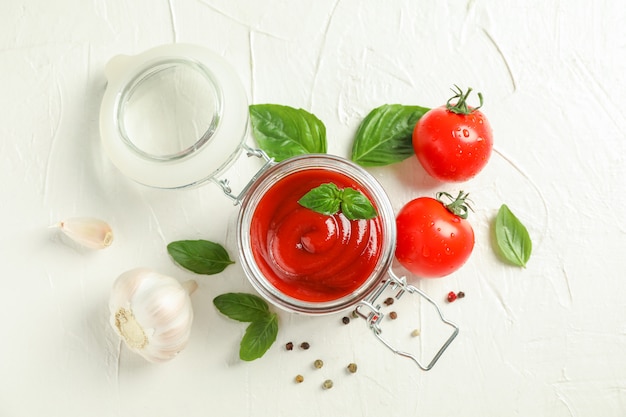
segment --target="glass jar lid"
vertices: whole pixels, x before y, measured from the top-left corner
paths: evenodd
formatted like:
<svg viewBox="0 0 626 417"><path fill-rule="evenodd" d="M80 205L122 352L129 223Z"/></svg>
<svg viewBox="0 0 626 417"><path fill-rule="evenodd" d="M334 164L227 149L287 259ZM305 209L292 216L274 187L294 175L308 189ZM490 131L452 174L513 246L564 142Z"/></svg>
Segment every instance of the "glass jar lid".
<svg viewBox="0 0 626 417"><path fill-rule="evenodd" d="M201 183L218 175L236 158L242 148L248 125L248 101L242 85L231 66L218 55L198 46L176 44L160 46L134 56L117 55L106 64L105 71L108 83L102 102L100 114L100 130L103 147L115 166L128 177L144 185L161 188L181 188Z"/></svg>

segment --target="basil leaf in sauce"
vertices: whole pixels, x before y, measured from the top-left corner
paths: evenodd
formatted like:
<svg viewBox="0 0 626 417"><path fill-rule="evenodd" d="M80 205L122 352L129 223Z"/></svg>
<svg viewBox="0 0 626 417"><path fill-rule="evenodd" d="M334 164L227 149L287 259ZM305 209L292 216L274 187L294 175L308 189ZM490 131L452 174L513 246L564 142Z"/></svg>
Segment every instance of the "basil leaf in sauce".
<svg viewBox="0 0 626 417"><path fill-rule="evenodd" d="M184 268L196 273L209 275L221 272L229 265L235 263L230 258L226 250L220 244L205 240L184 240L172 242L167 245L168 252L177 264Z"/></svg>
<svg viewBox="0 0 626 417"><path fill-rule="evenodd" d="M376 217L377 215L376 211L372 204L366 196L357 190L350 188L344 188L342 196L341 211L349 220L366 219L371 219Z"/></svg>
<svg viewBox="0 0 626 417"><path fill-rule="evenodd" d="M239 355L242 360L247 361L251 361L262 357L275 341L278 333L278 318L275 312L265 316L260 319L253 322L248 326L242 339L240 345Z"/></svg>
<svg viewBox="0 0 626 417"><path fill-rule="evenodd" d="M339 189L334 183L326 183L312 189L297 202L304 207L325 215L333 215L340 211L350 220L369 219L376 217L377 213L372 204L366 196L359 191L352 188Z"/></svg>
<svg viewBox="0 0 626 417"><path fill-rule="evenodd" d="M253 322L270 314L268 305L264 300L257 296L251 294L241 293L225 293L214 298L213 302L217 309L223 314L232 319L243 322Z"/></svg>
<svg viewBox="0 0 626 417"><path fill-rule="evenodd" d="M333 183L325 183L311 190L301 198L298 202L301 205L316 212L326 215L332 215L336 213L340 210L341 202L341 190Z"/></svg>
<svg viewBox="0 0 626 417"><path fill-rule="evenodd" d="M385 104L371 111L364 119L357 130L352 149L351 159L362 166L382 166L402 161L414 154L412 143L412 133L418 121L429 109L424 107L395 104Z"/></svg>
<svg viewBox="0 0 626 417"><path fill-rule="evenodd" d="M258 104L249 106L253 135L261 149L278 162L297 155L327 152L326 129L322 121L312 114L304 110L282 105L272 104Z"/></svg>
<svg viewBox="0 0 626 417"><path fill-rule="evenodd" d="M504 258L514 265L525 267L530 257L532 250L532 242L526 228L504 203L499 210L495 220L495 232L496 242L499 249Z"/></svg>

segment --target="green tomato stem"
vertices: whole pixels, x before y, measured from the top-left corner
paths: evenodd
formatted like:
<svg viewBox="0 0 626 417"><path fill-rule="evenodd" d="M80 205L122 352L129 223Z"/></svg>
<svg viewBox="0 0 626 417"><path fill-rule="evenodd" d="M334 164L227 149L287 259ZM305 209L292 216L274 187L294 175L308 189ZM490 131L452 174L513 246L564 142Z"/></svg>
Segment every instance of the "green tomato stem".
<svg viewBox="0 0 626 417"><path fill-rule="evenodd" d="M467 92L463 93L462 89L455 84L455 89L451 89L455 95L448 100L446 104L446 109L456 114L470 115L474 111L482 107L483 103L483 98L481 92L477 93L480 103L478 107L470 108L467 104L467 99L473 88L468 88ZM454 105L450 103L457 98L458 100Z"/></svg>
<svg viewBox="0 0 626 417"><path fill-rule="evenodd" d="M446 192L438 192L436 195L436 199L444 205L448 211L461 218L465 220L468 216L469 210L473 210L468 202L468 198L469 194L462 191L461 190L456 198L450 194ZM453 201L451 203L447 204L442 201L443 195L449 199Z"/></svg>

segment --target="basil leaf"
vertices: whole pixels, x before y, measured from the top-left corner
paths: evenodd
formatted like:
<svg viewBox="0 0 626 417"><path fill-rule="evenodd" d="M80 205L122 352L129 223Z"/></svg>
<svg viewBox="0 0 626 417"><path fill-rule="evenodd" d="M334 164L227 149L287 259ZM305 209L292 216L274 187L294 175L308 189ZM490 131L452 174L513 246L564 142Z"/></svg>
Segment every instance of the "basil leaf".
<svg viewBox="0 0 626 417"><path fill-rule="evenodd" d="M260 147L271 157L279 162L293 156L312 153L326 153L327 147L325 126L316 116L302 109L296 109L292 107L274 104L259 104L249 106L253 135Z"/></svg>
<svg viewBox="0 0 626 417"><path fill-rule="evenodd" d="M351 159L362 166L381 166L399 162L414 154L412 143L412 133L418 121L429 109L424 107L416 106L408 106L397 104L385 104L371 111L364 119L358 129L353 143Z"/></svg>
<svg viewBox="0 0 626 417"><path fill-rule="evenodd" d="M333 183L325 183L311 190L298 200L298 203L304 207L325 215L332 215L340 211L342 191Z"/></svg>
<svg viewBox="0 0 626 417"><path fill-rule="evenodd" d="M352 188L339 189L334 183L326 183L314 188L304 195L298 202L302 206L324 215L333 215L340 211L350 220L369 219L376 217L377 213L372 204L366 196L359 191Z"/></svg>
<svg viewBox="0 0 626 417"><path fill-rule="evenodd" d="M259 297L251 294L239 293L225 293L214 298L213 302L217 309L223 314L232 319L243 322L253 322L270 314L267 303Z"/></svg>
<svg viewBox="0 0 626 417"><path fill-rule="evenodd" d="M500 208L496 217L495 224L495 232L496 242L504 258L513 264L518 266L525 267L530 257L532 250L532 242L526 228L504 203Z"/></svg>
<svg viewBox="0 0 626 417"><path fill-rule="evenodd" d="M344 188L342 195L341 211L349 220L368 219L374 218L377 216L377 212L368 198L364 194L352 188Z"/></svg>
<svg viewBox="0 0 626 417"><path fill-rule="evenodd" d="M229 257L228 253L220 244L205 240L185 240L172 242L166 246L169 253L175 262L184 268L196 273L209 275L221 272L229 265L235 263Z"/></svg>
<svg viewBox="0 0 626 417"><path fill-rule="evenodd" d="M262 357L275 341L278 333L278 318L275 312L253 322L248 326L244 335L241 341L239 355L242 360L247 361L251 361Z"/></svg>

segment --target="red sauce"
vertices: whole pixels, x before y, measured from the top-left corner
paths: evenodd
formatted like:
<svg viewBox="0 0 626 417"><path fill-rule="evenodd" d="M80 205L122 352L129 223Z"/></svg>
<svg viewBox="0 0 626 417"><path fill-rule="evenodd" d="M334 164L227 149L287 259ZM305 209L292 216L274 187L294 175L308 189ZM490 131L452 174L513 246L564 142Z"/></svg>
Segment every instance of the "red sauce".
<svg viewBox="0 0 626 417"><path fill-rule="evenodd" d="M362 285L372 273L380 256L382 241L381 237L382 229L379 216L370 220L349 220L341 213L330 216L317 213L298 204L298 200L310 190L324 183L332 182L340 188L352 187L368 195L356 182L343 174L323 169L309 169L288 175L272 186L261 199L254 213L251 224L251 244L256 263L269 282L282 293L302 301L319 302L335 300L353 292Z"/></svg>

